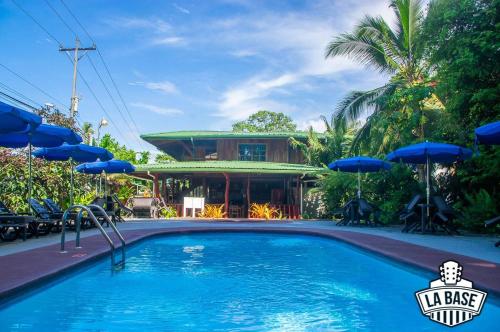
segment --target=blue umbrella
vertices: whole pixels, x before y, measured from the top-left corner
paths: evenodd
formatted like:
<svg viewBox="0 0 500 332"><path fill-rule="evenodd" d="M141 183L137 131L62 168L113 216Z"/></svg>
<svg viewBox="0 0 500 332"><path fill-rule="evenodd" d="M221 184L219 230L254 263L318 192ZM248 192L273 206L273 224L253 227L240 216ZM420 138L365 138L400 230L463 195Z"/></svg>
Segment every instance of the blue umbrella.
<svg viewBox="0 0 500 332"><path fill-rule="evenodd" d="M28 112L0 101L0 133L22 132L30 130L35 128L39 126L42 122L42 118L34 113Z"/></svg>
<svg viewBox="0 0 500 332"><path fill-rule="evenodd" d="M32 191L32 172L31 161L32 147L54 147L62 145L63 143L74 144L78 144L82 142L82 138L72 130L67 128L53 125L41 124L37 127L30 127L28 131L24 132L19 132L7 134L0 134L0 146L11 148L20 148L28 146L29 149L28 154L29 172L28 195L31 199Z"/></svg>
<svg viewBox="0 0 500 332"><path fill-rule="evenodd" d="M103 171L107 174L120 173L130 173L135 171L135 167L129 162L121 160L109 160L111 161L99 162L87 163L81 164L76 167L76 170L81 173L90 174L101 174Z"/></svg>
<svg viewBox="0 0 500 332"><path fill-rule="evenodd" d="M358 172L358 198L361 198L361 189L360 172L376 172L380 170L389 170L392 166L387 162L374 158L361 156L342 159L340 159L333 162L328 165L329 169L337 171L349 172L353 173Z"/></svg>
<svg viewBox="0 0 500 332"><path fill-rule="evenodd" d="M480 127L475 129L476 141L478 143L483 144L496 145L500 144L500 120Z"/></svg>
<svg viewBox="0 0 500 332"><path fill-rule="evenodd" d="M118 173L130 173L136 170L135 168L130 162L121 160L110 160L108 161L98 162L79 164L81 165L76 166L76 170L81 173L90 174L99 174L105 172L109 174Z"/></svg>
<svg viewBox="0 0 500 332"><path fill-rule="evenodd" d="M386 158L387 160L395 162L400 161L412 164L426 164L426 182L427 186L426 190L427 202L427 217L429 217L430 189L430 162L441 163L452 163L458 161L462 161L471 158L473 153L470 149L451 144L428 142L427 142L410 145L396 150L388 154Z"/></svg>
<svg viewBox="0 0 500 332"><path fill-rule="evenodd" d="M82 144L74 145L63 144L62 146L53 148L41 148L33 152L33 156L52 161L63 161L70 160L71 176L70 205L73 205L73 161L82 162L92 162L98 160L103 161L107 161L113 158L113 154L104 148Z"/></svg>

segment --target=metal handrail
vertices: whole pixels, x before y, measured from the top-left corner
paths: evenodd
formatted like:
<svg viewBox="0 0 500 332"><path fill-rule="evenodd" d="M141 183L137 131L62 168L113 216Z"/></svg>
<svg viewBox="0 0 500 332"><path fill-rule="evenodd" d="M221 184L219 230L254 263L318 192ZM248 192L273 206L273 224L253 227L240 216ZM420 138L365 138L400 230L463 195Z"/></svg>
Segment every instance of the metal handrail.
<svg viewBox="0 0 500 332"><path fill-rule="evenodd" d="M69 215L73 210L80 209L76 219L76 240L75 247L80 248L80 227L83 211L86 211L88 215L110 246L111 250L111 258L112 266L123 265L125 264L125 250L126 244L124 238L101 206L92 204L87 206L81 205L74 205L69 207L64 213L62 219L61 242L61 253L66 253L65 248L65 242L66 222ZM117 264L115 261L115 245L90 208L96 209L100 212L108 224L112 229L119 239L121 243L122 259Z"/></svg>

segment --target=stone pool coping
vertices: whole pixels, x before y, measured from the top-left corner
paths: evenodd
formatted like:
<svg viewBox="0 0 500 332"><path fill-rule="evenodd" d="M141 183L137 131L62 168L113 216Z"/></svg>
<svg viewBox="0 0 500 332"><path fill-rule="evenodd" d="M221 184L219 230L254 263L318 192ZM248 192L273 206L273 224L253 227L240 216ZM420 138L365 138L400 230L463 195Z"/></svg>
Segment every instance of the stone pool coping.
<svg viewBox="0 0 500 332"><path fill-rule="evenodd" d="M180 234L206 232L266 232L313 235L336 239L402 263L434 273L437 279L439 265L446 260L456 260L464 266L464 278L473 281L475 287L500 295L500 264L467 256L426 247L376 235L332 229L316 229L300 227L283 227L278 224L264 227L257 224L245 228L229 225L219 225L202 224L184 227L124 230L122 233L128 246L149 237L165 234ZM101 235L94 235L82 239L83 248L76 249L74 241L67 241L66 246L67 253L60 253L60 244L54 244L11 254L0 257L0 301L6 301L15 296L55 279L65 273L106 256L110 254L110 247ZM113 237L114 241L118 243L117 239Z"/></svg>

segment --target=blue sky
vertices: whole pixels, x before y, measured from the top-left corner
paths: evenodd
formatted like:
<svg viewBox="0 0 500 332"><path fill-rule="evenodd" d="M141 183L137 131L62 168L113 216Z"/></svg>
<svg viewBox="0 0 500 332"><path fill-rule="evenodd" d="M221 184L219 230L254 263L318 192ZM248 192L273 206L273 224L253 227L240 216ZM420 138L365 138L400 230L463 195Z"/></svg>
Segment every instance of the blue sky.
<svg viewBox="0 0 500 332"><path fill-rule="evenodd" d="M65 0L96 42L112 73L137 126L126 124L103 87L87 58L82 59L79 68L110 116L104 114L88 89L79 80L78 93L81 98L79 109L79 121L96 124L101 117L111 118L111 124L104 129L132 148L140 150L153 150L152 146L138 139L139 133L197 129L223 130L230 129L231 123L240 120L261 109L283 112L291 116L303 130L310 125L322 130L318 118L322 114L329 116L340 98L349 90L374 88L386 80L383 76L343 58L324 60L325 46L334 35L350 30L364 14L380 15L392 21L391 11L386 0L274 1L240 0L186 1L138 1ZM71 93L72 65L58 50L58 45L10 0L0 0L0 42L2 46L0 62L47 92L57 100L51 99L0 66L0 82L41 104L49 102L66 109ZM74 36L43 0L16 0L65 46L74 45ZM59 0L47 0L78 34L84 47L92 42L67 12ZM96 52L88 54L111 90L112 86ZM126 120L128 116L115 93L115 98Z"/></svg>

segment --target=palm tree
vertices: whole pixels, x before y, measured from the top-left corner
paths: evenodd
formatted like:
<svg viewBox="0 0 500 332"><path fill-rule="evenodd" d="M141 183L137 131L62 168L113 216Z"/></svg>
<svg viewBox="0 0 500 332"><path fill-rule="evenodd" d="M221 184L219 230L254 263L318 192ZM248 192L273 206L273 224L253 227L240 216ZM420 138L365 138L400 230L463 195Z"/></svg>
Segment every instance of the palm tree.
<svg viewBox="0 0 500 332"><path fill-rule="evenodd" d="M86 144L91 145L93 144L93 140L94 130L91 123L87 122L84 122L81 129L82 131L84 142Z"/></svg>
<svg viewBox="0 0 500 332"><path fill-rule="evenodd" d="M380 87L367 91L352 91L339 102L334 113L336 124L341 125L360 120L367 110L369 115L364 124L358 131L353 142L353 148L359 148L359 144L369 137L374 125L389 109L387 101L399 89L410 88L418 84L422 84L426 67L422 55L421 44L417 39L422 28L423 10L422 2L418 0L391 0L390 7L394 10L396 21L392 29L382 17L365 16L351 33L345 33L334 38L328 45L326 51L326 57L347 56L360 63L376 69L382 73L391 75L390 81ZM417 136L423 136L423 124L421 129L417 131ZM420 115L422 110L412 110L417 111Z"/></svg>
<svg viewBox="0 0 500 332"><path fill-rule="evenodd" d="M349 147L351 146L355 131L355 126L336 126L333 115L330 121L324 116L320 116L321 119L325 127L325 132L321 135L314 131L313 126L309 127L307 139L305 142L298 140L294 138L290 138L290 143L292 147L299 149L303 152L307 164L317 166L324 167L333 161L347 156L349 152Z"/></svg>

